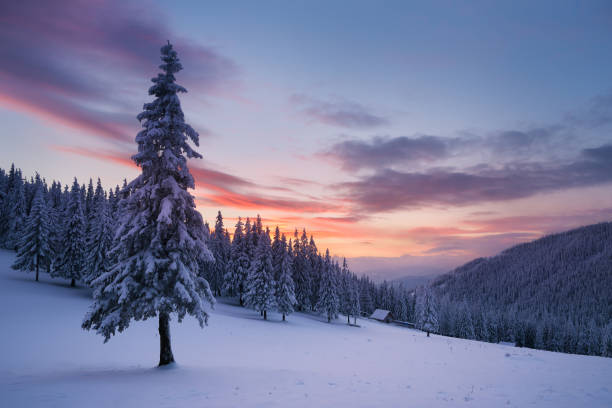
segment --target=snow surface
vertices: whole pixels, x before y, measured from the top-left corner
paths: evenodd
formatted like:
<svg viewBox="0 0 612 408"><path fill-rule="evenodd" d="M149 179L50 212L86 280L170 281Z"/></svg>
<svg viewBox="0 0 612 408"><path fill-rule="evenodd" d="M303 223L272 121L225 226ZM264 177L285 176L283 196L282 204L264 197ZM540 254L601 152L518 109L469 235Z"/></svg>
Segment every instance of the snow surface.
<svg viewBox="0 0 612 408"><path fill-rule="evenodd" d="M159 350L156 321L134 322L128 330L104 344L101 336L81 330L80 325L90 301L90 290L69 288L67 282L52 280L45 273L37 284L33 275L10 270L15 253L0 250L0 348L3 352L0 361L0 405L8 407L295 407L502 407L612 407L612 359L556 353L435 336L428 338L422 332L368 320L357 320L361 327L346 326L342 317L328 325L322 317L295 313L284 324L278 315L271 312L269 321L263 321L258 313L219 301L208 325L202 330L195 319L188 318L182 324L172 323L173 348L178 364L170 368L156 369Z"/></svg>

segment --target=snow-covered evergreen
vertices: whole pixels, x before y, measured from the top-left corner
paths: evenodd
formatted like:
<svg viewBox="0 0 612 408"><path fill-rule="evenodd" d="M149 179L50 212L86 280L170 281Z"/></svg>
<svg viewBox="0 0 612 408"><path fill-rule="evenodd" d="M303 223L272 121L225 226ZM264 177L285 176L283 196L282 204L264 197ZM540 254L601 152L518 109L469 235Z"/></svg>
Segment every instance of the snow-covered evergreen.
<svg viewBox="0 0 612 408"><path fill-rule="evenodd" d="M255 253L255 258L250 267L246 282L245 305L263 313L264 320L267 320L267 312L275 309L276 305L275 290L276 284L274 280L274 273L272 263L272 255L270 239L268 233L262 233L258 240L258 244Z"/></svg>
<svg viewBox="0 0 612 408"><path fill-rule="evenodd" d="M340 305L337 288L337 283L333 264L330 257L329 250L326 250L324 265L321 278L319 293L319 301L316 306L316 310L326 316L328 322L338 317Z"/></svg>
<svg viewBox="0 0 612 408"><path fill-rule="evenodd" d="M83 204L82 200L81 189L76 178L75 178L71 189L66 207L65 206L63 218L68 222L64 227L60 237L58 248L58 254L53 262L51 270L51 275L55 277L61 277L69 280L72 287L76 286L76 281L82 278L85 272L86 264L86 242L85 235L86 225L83 212Z"/></svg>
<svg viewBox="0 0 612 408"><path fill-rule="evenodd" d="M50 223L51 221L42 183L37 183L36 191L33 200L31 209L23 230L21 238L18 244L17 257L14 264L12 265L13 269L27 271L25 272L36 271L35 280L39 281L39 269L43 266L48 268L52 258L52 252L50 242Z"/></svg>
<svg viewBox="0 0 612 408"><path fill-rule="evenodd" d="M298 308L300 310L304 310L311 307L311 291L312 287L311 282L311 273L312 269L308 257L308 252L306 234L304 230L301 239L299 238L297 228L294 233L293 248L293 263L294 267L293 273L293 277L295 285L295 292Z"/></svg>
<svg viewBox="0 0 612 408"><path fill-rule="evenodd" d="M427 337L432 332L436 333L438 330L438 308L435 296L430 288L427 286L421 290L417 299L418 321L418 327L422 330L427 332Z"/></svg>
<svg viewBox="0 0 612 408"><path fill-rule="evenodd" d="M178 95L186 90L175 82L175 74L182 69L176 52L169 43L161 48L162 72L152 79L153 84L148 93L155 96L155 100L144 105L144 110L138 117L144 129L137 135L138 153L131 157L142 170L142 174L129 184L130 195L125 200L116 234L118 238L112 250L116 255L116 263L94 281L94 302L82 323L84 329L94 329L107 340L118 331L126 330L132 320L143 320L157 316L159 320L160 348L160 366L174 362L170 341L170 320L172 312L176 314L179 322L188 314L194 316L202 326L208 321L207 306L215 302L208 283L199 273L201 263L212 261L213 257L206 246L203 219L195 207L194 198L187 190L195 186L187 165L187 158L202 158L189 144L188 139L198 146L198 134L185 122Z"/></svg>
<svg viewBox="0 0 612 408"><path fill-rule="evenodd" d="M214 264L210 266L209 281L212 289L220 296L223 287L224 277L227 270L231 254L231 248L229 238L225 230L221 211L219 211L216 219L214 231L212 232L210 244L210 248L215 259Z"/></svg>
<svg viewBox="0 0 612 408"><path fill-rule="evenodd" d="M241 306L244 302L244 293L245 289L244 285L248 272L248 268L250 263L247 251L247 240L244 233L242 220L240 216L236 225L231 247L230 259L228 265L224 278L224 291L230 296L238 296Z"/></svg>
<svg viewBox="0 0 612 408"><path fill-rule="evenodd" d="M111 263L111 258L109 252L113 243L114 231L114 225L109 202L105 198L101 182L98 178L96 189L92 200L90 214L90 224L87 244L86 275L83 280L89 285L104 272L108 271Z"/></svg>
<svg viewBox="0 0 612 408"><path fill-rule="evenodd" d="M293 313L296 302L294 284L292 276L292 252L291 245L287 246L286 238L283 234L278 250L280 259L278 270L278 275L276 278L276 300L278 312L282 314L283 321L285 321L287 315Z"/></svg>

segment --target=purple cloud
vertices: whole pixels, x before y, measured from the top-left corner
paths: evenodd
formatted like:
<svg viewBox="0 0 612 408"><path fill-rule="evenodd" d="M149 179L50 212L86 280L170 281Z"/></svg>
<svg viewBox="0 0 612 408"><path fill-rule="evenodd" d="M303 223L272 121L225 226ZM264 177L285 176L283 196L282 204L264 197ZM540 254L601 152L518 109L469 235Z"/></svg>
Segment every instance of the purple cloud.
<svg viewBox="0 0 612 408"><path fill-rule="evenodd" d="M402 172L389 169L382 170L353 182L345 182L338 186L346 192L345 198L355 203L360 211L373 212L381 212L426 205L464 205L485 202L507 200L528 197L538 193L612 182L612 146L605 145L598 148L586 149L572 162L564 164L554 163L510 163L498 169L492 168L488 165L480 165L461 171L434 170L429 172L420 173Z"/></svg>
<svg viewBox="0 0 612 408"><path fill-rule="evenodd" d="M387 119L369 112L365 107L357 103L348 101L332 102L328 102L314 99L304 95L293 95L290 100L297 107L308 117L313 120L329 125L354 129L369 129L379 127L389 123Z"/></svg>
<svg viewBox="0 0 612 408"><path fill-rule="evenodd" d="M447 140L436 136L429 136L425 135L413 138L403 136L394 138L374 137L371 141L355 140L348 140L333 145L324 155L339 161L345 170L357 170L363 168L376 168L417 161L434 161L448 156L449 148Z"/></svg>
<svg viewBox="0 0 612 408"><path fill-rule="evenodd" d="M0 51L3 56L0 66L0 102L17 109L24 110L52 118L115 140L125 140L126 125L135 130L139 124L133 116L129 124L121 112L129 111L135 114L143 102L142 97L149 84L148 79L154 76L159 59L159 49L168 39L173 42L187 69L181 72L179 80L189 89L207 93L217 92L233 83L236 70L235 64L212 49L176 37L164 23L164 19L149 4L141 6L117 0L88 1L82 0L27 1L2 2L0 6Z"/></svg>

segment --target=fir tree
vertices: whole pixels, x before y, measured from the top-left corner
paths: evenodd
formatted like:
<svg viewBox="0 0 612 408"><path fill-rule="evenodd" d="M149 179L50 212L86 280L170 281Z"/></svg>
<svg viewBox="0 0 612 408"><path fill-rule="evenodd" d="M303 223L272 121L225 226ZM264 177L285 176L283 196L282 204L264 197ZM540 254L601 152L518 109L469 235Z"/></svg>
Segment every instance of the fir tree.
<svg viewBox="0 0 612 408"><path fill-rule="evenodd" d="M246 305L262 313L265 321L267 318L267 312L276 308L275 291L275 283L273 277L272 257L270 239L268 234L264 233L259 237L254 260L251 264L246 283L247 290L245 296L245 301Z"/></svg>
<svg viewBox="0 0 612 408"><path fill-rule="evenodd" d="M113 243L114 231L114 225L110 210L110 203L105 200L103 194L98 192L102 189L99 179L98 184L92 206L92 221L90 225L90 232L87 244L87 274L84 280L89 286L96 279L104 273L109 270L111 258L109 252Z"/></svg>
<svg viewBox="0 0 612 408"><path fill-rule="evenodd" d="M292 259L291 246L287 247L286 237L283 235L279 245L281 253L281 258L278 272L278 276L276 279L276 300L278 312L282 314L282 320L285 321L287 315L293 313L296 302L294 284L292 276Z"/></svg>
<svg viewBox="0 0 612 408"><path fill-rule="evenodd" d="M300 240L297 229L296 229L294 234L293 249L293 277L295 285L295 291L297 303L299 310L304 310L310 306L311 285L310 276L310 264L306 255L307 249Z"/></svg>
<svg viewBox="0 0 612 408"><path fill-rule="evenodd" d="M35 281L39 281L39 268L44 265L48 266L52 255L50 243L50 220L49 213L43 190L42 183L38 183L38 187L34 196L31 210L24 228L22 236L18 246L17 257L12 267L13 269L27 271L36 271Z"/></svg>
<svg viewBox="0 0 612 408"><path fill-rule="evenodd" d="M204 225L201 215L196 210L193 196L187 190L196 187L187 165L187 159L203 157L189 146L189 140L198 145L198 134L185 122L178 95L187 90L175 83L175 74L182 69L177 54L169 43L161 48L162 72L152 79L153 84L148 93L155 96L155 100L144 105L144 111L138 116L143 128L136 138L138 153L131 157L142 170L141 174L128 185L129 196L123 199L120 222L116 233L118 239L112 250L116 256L116 262L94 282L94 302L84 319L83 328L94 329L107 340L118 331L122 333L129 325L131 320L145 320L157 316L159 321L160 349L160 367L174 361L170 337L170 313L176 313L179 323L188 314L194 316L202 328L208 319L207 304L213 305L215 301L208 283L199 273L201 264L213 260L205 242Z"/></svg>
<svg viewBox="0 0 612 408"><path fill-rule="evenodd" d="M350 300L351 305L351 309L350 313L354 318L354 324L357 325L357 318L361 313L361 309L359 291L359 285L357 280L355 277L351 279L352 284Z"/></svg>
<svg viewBox="0 0 612 408"><path fill-rule="evenodd" d="M417 301L418 306L417 307L419 315L419 324L422 330L427 332L427 336L429 337L431 332L437 332L438 328L438 312L437 303L433 293L429 287L425 286L422 290Z"/></svg>
<svg viewBox="0 0 612 408"><path fill-rule="evenodd" d="M244 303L244 282L248 273L248 269L250 262L248 258L246 237L243 231L243 224L240 216L236 225L231 247L231 254L230 259L224 279L224 289L229 296L238 296L241 307Z"/></svg>
<svg viewBox="0 0 612 408"><path fill-rule="evenodd" d="M224 276L227 269L231 250L227 236L224 229L223 218L220 210L216 218L215 227L211 239L211 248L215 261L211 268L211 286L220 296L223 285Z"/></svg>
<svg viewBox="0 0 612 408"><path fill-rule="evenodd" d="M319 292L319 301L316 306L316 310L325 315L328 322L338 317L339 307L340 307L337 289L337 285L331 260L329 253L329 250L326 250L325 260L321 280Z"/></svg>
<svg viewBox="0 0 612 408"><path fill-rule="evenodd" d="M8 184L9 188L6 199L8 224L4 233L4 247L12 250L17 249L20 240L23 227L27 217L27 207L25 189L22 173L20 169L16 169L12 166L9 176Z"/></svg>
<svg viewBox="0 0 612 408"><path fill-rule="evenodd" d="M63 231L60 245L58 245L59 256L54 261L51 275L55 277L61 277L70 280L70 287L76 287L76 281L83 277L86 265L86 255L85 224L81 191L76 178L75 178L63 216L67 223Z"/></svg>

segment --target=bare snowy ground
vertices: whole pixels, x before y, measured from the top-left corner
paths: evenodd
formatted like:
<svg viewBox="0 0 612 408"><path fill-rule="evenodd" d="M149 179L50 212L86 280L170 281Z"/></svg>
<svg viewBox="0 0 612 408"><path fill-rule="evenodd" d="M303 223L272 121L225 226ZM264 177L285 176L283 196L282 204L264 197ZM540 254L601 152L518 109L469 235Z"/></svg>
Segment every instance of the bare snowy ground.
<svg viewBox="0 0 612 408"><path fill-rule="evenodd" d="M361 328L347 327L342 319L330 325L315 316L294 313L285 324L275 314L269 322L262 321L255 312L226 304L218 304L208 326L202 331L193 319L172 326L173 346L178 365L168 369L154 368L158 358L158 341L155 321L136 322L125 332L103 344L101 337L80 329L80 323L89 303L89 290L73 289L44 275L40 284L33 281L34 276L9 270L14 254L3 250L0 254L0 333L0 405L8 407L305 407L527 407L612 407L612 359L555 353L434 336L427 338L422 332L361 320Z"/></svg>

